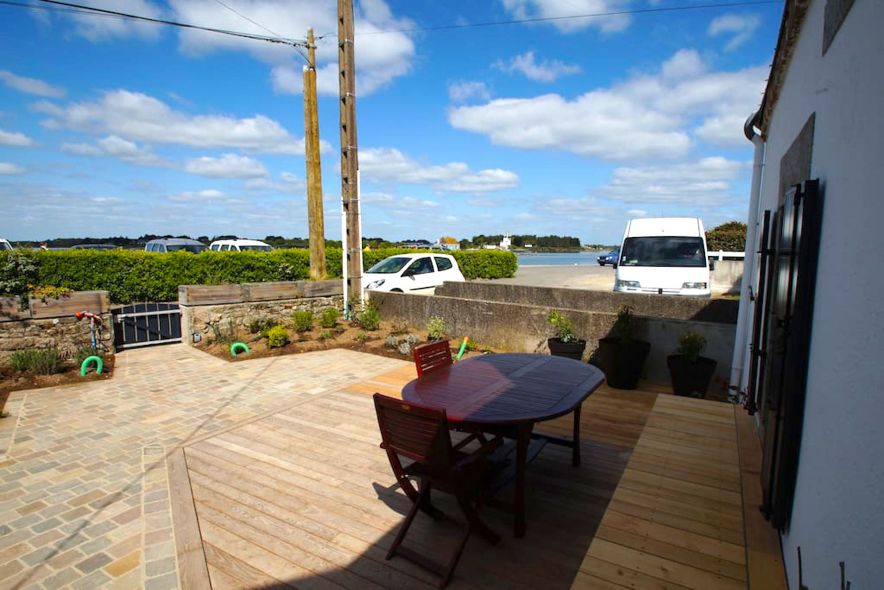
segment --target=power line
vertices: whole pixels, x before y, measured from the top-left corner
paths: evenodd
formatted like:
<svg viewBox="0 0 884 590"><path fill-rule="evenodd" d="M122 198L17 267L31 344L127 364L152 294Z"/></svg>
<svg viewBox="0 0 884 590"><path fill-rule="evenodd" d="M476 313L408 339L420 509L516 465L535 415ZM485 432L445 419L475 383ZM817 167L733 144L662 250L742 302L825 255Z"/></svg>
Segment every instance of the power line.
<svg viewBox="0 0 884 590"><path fill-rule="evenodd" d="M361 36L400 33L425 32L498 26L569 20L596 18L627 15L684 11L778 4L782 4L783 0L747 0L735 2L702 4L681 6L648 8L583 14L543 17L536 17L498 21L441 25L366 32L358 33L357 37ZM335 37L336 33L327 33L316 38L321 39L328 37Z"/></svg>
<svg viewBox="0 0 884 590"><path fill-rule="evenodd" d="M221 0L214 0L219 4L230 11L247 21L268 32L278 38L282 36L277 33L247 16ZM293 46L296 50L309 65L310 62L308 58L298 46Z"/></svg>
<svg viewBox="0 0 884 590"><path fill-rule="evenodd" d="M51 9L62 12L73 12L98 16L104 16L134 20L194 30L198 30L243 38L287 45L298 48L305 46L305 42L278 36L271 37L267 36L202 26L186 23L137 15L116 11L54 0L37 0L43 3L53 5ZM50 9L50 7L42 7L38 5L4 0L0 0L0 4L30 8L39 8Z"/></svg>

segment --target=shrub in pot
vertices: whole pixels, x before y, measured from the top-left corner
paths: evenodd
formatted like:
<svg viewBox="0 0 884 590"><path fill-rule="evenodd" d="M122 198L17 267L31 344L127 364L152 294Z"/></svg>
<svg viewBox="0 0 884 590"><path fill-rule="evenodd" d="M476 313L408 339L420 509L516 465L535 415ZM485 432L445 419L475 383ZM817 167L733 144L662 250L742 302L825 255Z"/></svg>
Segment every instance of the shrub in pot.
<svg viewBox="0 0 884 590"><path fill-rule="evenodd" d="M624 305L620 309L609 336L599 339L598 362L605 374L609 386L620 389L635 389L641 376L644 364L650 350L650 343L640 339L646 327L645 319L633 315L631 307Z"/></svg>
<svg viewBox="0 0 884 590"><path fill-rule="evenodd" d="M556 332L555 336L547 340L548 347L552 355L565 357L577 360L581 360L586 345L586 341L578 338L573 332L572 323L569 319L557 311L551 311L548 316L547 320L552 325Z"/></svg>
<svg viewBox="0 0 884 590"><path fill-rule="evenodd" d="M717 360L701 356L706 344L706 338L697 332L687 331L679 339L679 344L676 354L667 356L667 363L670 373L674 394L695 397L704 397L717 367Z"/></svg>

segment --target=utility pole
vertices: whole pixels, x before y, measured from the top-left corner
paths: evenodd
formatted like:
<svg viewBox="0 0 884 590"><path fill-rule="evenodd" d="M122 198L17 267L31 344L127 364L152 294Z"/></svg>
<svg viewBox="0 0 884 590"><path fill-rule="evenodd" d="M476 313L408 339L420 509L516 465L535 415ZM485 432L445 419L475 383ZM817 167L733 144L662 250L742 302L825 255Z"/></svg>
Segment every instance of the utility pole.
<svg viewBox="0 0 884 590"><path fill-rule="evenodd" d="M342 200L343 210L346 221L346 235L342 236L346 269L347 293L362 300L362 253L358 179L358 158L356 124L356 100L354 38L354 24L352 0L338 0L339 79Z"/></svg>
<svg viewBox="0 0 884 590"><path fill-rule="evenodd" d="M303 72L305 135L305 148L308 212L310 265L310 279L315 280L325 279L326 273L324 234L324 221L320 158L319 126L318 121L315 46L313 29L308 27L307 34L308 63Z"/></svg>

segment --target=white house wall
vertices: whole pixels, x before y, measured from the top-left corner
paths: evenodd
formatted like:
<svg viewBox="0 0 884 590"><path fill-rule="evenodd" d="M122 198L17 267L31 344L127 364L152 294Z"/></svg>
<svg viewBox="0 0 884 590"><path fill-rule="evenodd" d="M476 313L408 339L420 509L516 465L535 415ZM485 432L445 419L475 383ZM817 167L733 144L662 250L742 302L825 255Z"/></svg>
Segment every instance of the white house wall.
<svg viewBox="0 0 884 590"><path fill-rule="evenodd" d="M884 304L884 128L884 3L880 0L856 0L826 54L822 57L822 38L825 0L812 0L770 123L760 209L777 209L780 160L812 113L816 113L811 178L820 178L824 208L804 422L794 505L789 531L781 538L791 588L798 588L797 547L801 546L804 582L810 589L839 588L839 561L846 561L847 576L855 588L881 588L884 583Z"/></svg>

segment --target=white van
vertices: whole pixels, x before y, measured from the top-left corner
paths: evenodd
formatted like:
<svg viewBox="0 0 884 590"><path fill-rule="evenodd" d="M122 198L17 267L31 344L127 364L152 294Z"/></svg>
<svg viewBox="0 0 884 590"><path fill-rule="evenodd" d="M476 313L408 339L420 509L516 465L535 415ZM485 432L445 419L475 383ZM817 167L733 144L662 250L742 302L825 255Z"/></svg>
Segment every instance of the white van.
<svg viewBox="0 0 884 590"><path fill-rule="evenodd" d="M707 257L705 233L702 221L698 218L645 218L630 220L627 225L616 266L614 292L701 296L711 296L710 264Z"/></svg>
<svg viewBox="0 0 884 590"><path fill-rule="evenodd" d="M216 240L211 243L209 249L212 251L262 251L267 252L272 251L273 247L261 241L245 239L230 239L228 240Z"/></svg>
<svg viewBox="0 0 884 590"><path fill-rule="evenodd" d="M5 250L12 250L13 248L11 244L5 239L0 238L0 251Z"/></svg>

